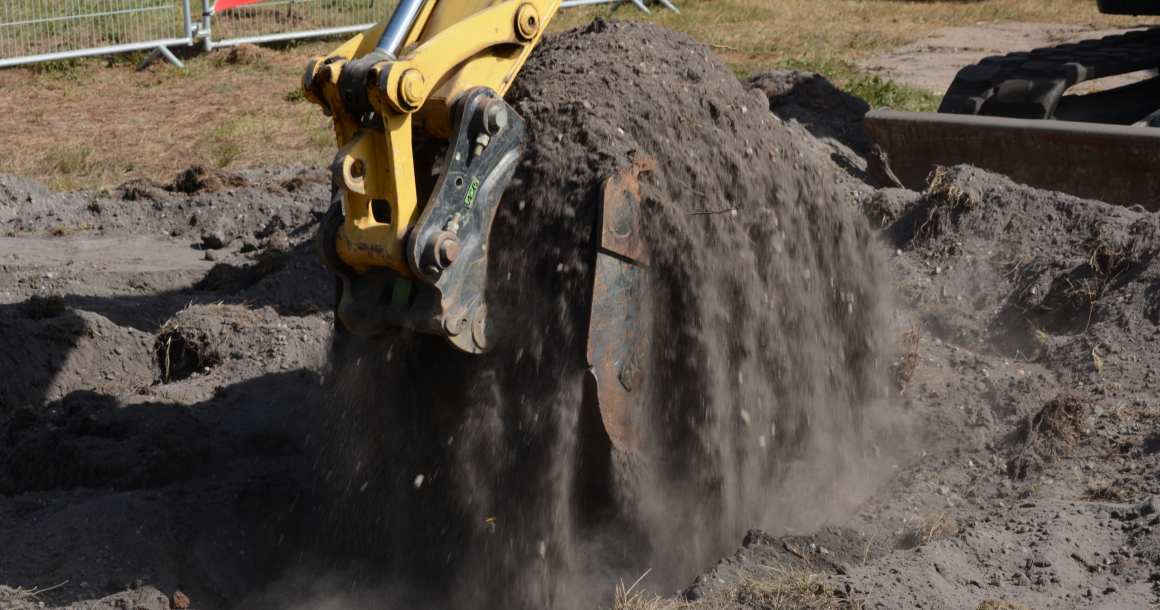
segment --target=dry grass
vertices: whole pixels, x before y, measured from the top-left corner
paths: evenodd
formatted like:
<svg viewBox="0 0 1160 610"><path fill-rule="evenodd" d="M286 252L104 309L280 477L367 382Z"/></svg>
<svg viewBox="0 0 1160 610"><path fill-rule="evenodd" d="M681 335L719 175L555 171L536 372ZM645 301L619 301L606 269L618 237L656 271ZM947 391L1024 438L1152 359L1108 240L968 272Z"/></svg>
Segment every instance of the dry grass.
<svg viewBox="0 0 1160 610"><path fill-rule="evenodd" d="M1096 275L1102 277L1113 277L1126 270L1137 262L1133 253L1134 247L1138 238L1133 237L1128 244L1117 244L1110 239L1105 226L1096 224L1092 229L1092 236L1084 245L1084 249L1088 257L1089 266Z"/></svg>
<svg viewBox="0 0 1160 610"><path fill-rule="evenodd" d="M928 176L928 188L924 194L929 203L926 217L916 229L912 241L928 239L941 234L945 227L955 215L972 210L978 203L971 194L964 191L950 180L949 169L939 166Z"/></svg>
<svg viewBox="0 0 1160 610"><path fill-rule="evenodd" d="M1104 296L1111 287L1111 283L1108 279L1097 276L1093 278L1082 278L1075 282L1067 278L1068 288L1064 290L1063 295L1064 299L1078 310L1088 308L1088 313L1085 331L1090 327L1095 311L1100 304Z"/></svg>
<svg viewBox="0 0 1160 610"><path fill-rule="evenodd" d="M987 598L980 603L976 610L1033 610L1031 607L1023 604L1006 599L991 598Z"/></svg>
<svg viewBox="0 0 1160 610"><path fill-rule="evenodd" d="M140 73L131 70L144 54L130 54L113 59L95 58L0 70L0 171L37 178L57 190L110 187L141 177L167 184L176 173L196 162L216 167L251 168L298 162L316 166L329 163L336 149L329 122L317 107L304 101L295 91L307 60L339 45L339 39L295 43L284 48L237 52L226 49L187 58L183 70L159 61ZM649 20L686 33L711 45L704 50L718 54L740 77L777 67L793 67L821 72L841 87L897 108L932 104L889 82L876 82L859 71L856 63L878 53L918 40L938 27L1014 21L1088 24L1105 27L1142 23L1141 19L1099 15L1091 0L990 0L983 2L901 2L889 0L677 0L681 15L658 8L649 17L627 5L616 13L616 17ZM556 31L588 22L595 16L609 14L607 5L561 10L551 27Z"/></svg>
<svg viewBox="0 0 1160 610"><path fill-rule="evenodd" d="M1134 237L1125 243L1119 243L1112 239L1103 225L1097 225L1092 228L1091 238L1082 246L1092 277L1088 278L1081 278L1074 282L1068 279L1069 287L1063 293L1064 298L1078 310L1086 308L1088 312L1085 331L1090 328L1094 315L1104 297L1119 275L1137 263L1134 252L1138 238ZM1104 365L1096 346L1092 352L1093 362L1098 372L1102 372Z"/></svg>
<svg viewBox="0 0 1160 610"><path fill-rule="evenodd" d="M1064 23L1109 27L1148 22L1146 18L1138 19L1099 14L1091 0L989 0L982 2L900 2L895 0L677 0L680 16L657 7L652 16L646 16L627 7L617 13L618 18L648 19L670 28L685 32L703 42L732 48L714 47L713 51L731 66L740 77L785 65L818 66L816 71L849 70L849 65L878 53L917 41L938 27L1015 22ZM553 23L553 29L582 24L607 11L607 7L588 7L560 12Z"/></svg>
<svg viewBox="0 0 1160 610"><path fill-rule="evenodd" d="M895 381L899 389L900 394L904 394L917 366L919 355L918 347L920 340L920 332L921 324L915 324L901 334L900 341L902 353L895 363Z"/></svg>
<svg viewBox="0 0 1160 610"><path fill-rule="evenodd" d="M948 539L958 534L960 530L960 526L954 518L945 513L931 512L920 518L914 527L914 531L910 534L910 546L917 547L930 543Z"/></svg>
<svg viewBox="0 0 1160 610"><path fill-rule="evenodd" d="M1025 442L1034 439L1053 443L1056 451L1062 453L1070 450L1081 437L1086 421L1085 405L1080 395L1068 392L1064 392L1053 398L1037 413L1027 421L1019 434Z"/></svg>
<svg viewBox="0 0 1160 610"><path fill-rule="evenodd" d="M285 101L285 93L297 85L308 57L336 45L333 41L305 45L293 51L268 51L260 63L232 64L219 60L228 50L187 59L185 70L158 61L142 73L131 70L133 56L109 65L101 58L82 60L58 70L39 70L29 67L0 70L0 151L22 151L0 155L0 171L33 177L58 190L111 187L133 179L148 179L167 184L175 174L196 162L215 167L263 167L297 161L313 165L330 163L335 147L329 122L313 104Z"/></svg>
<svg viewBox="0 0 1160 610"><path fill-rule="evenodd" d="M1131 496L1130 492L1126 489L1112 482L1101 480L1096 481L1091 481L1084 486L1082 496L1084 500L1099 502L1106 502L1115 503L1127 501Z"/></svg>
<svg viewBox="0 0 1160 610"><path fill-rule="evenodd" d="M860 609L864 607L864 602L860 600L852 600L840 594L830 582L826 576L812 571L779 568L773 571L775 578L767 579L744 578L736 589L727 592L726 597L744 608L764 609L773 608L792 610L823 610Z"/></svg>
<svg viewBox="0 0 1160 610"><path fill-rule="evenodd" d="M1086 409L1083 396L1065 391L1052 398L1038 412L1024 420L1016 431L1016 438L1019 445L1019 454L1008 463L1009 474L1017 479L1024 479L1033 472L1041 470L1044 464L1053 462L1072 453L1082 439L1087 422ZM1029 496L1039 489L1035 484L1028 488Z"/></svg>
<svg viewBox="0 0 1160 610"><path fill-rule="evenodd" d="M1041 329L1035 328L1033 331L1033 344L1035 347L1035 353L1036 357L1041 358L1046 356L1050 353L1052 345L1052 340L1050 335Z"/></svg>
<svg viewBox="0 0 1160 610"><path fill-rule="evenodd" d="M769 609L786 610L860 610L865 607L865 600L847 598L833 586L825 575L808 569L800 570L789 568L767 568L770 572L769 578L744 577L738 586L725 589L705 598L689 601L678 597L666 598L634 591L635 585L626 588L622 585L616 589L615 600L610 610L740 610L744 609L763 610Z"/></svg>

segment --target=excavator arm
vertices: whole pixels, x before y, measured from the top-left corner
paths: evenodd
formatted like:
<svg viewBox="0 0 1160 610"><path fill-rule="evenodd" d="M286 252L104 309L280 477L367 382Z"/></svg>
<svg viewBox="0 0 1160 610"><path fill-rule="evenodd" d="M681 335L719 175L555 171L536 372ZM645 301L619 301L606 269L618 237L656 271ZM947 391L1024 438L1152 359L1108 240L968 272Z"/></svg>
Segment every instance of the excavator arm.
<svg viewBox="0 0 1160 610"><path fill-rule="evenodd" d="M339 149L331 168L336 193L319 229L317 242L321 259L340 278L337 319L357 336L374 339L394 325L442 337L463 352L479 354L495 346L486 298L489 232L502 194L516 169L525 122L502 98L562 0L402 0L391 18L308 65L303 82L306 97L332 116ZM591 287L583 408L599 416L609 445L638 451L641 377L647 366L650 288L647 249L642 239L639 174L657 169L655 160L643 158L606 179L592 249L595 273Z"/></svg>
<svg viewBox="0 0 1160 610"><path fill-rule="evenodd" d="M305 96L332 117L339 150L331 167L336 195L317 236L320 256L342 281L336 316L355 334L372 339L393 325L442 336L464 352L481 353L492 345L492 332L486 304L487 240L499 199L515 171L525 121L501 98L559 7L560 0L401 0L389 20L351 39L329 55L311 60L302 79Z"/></svg>

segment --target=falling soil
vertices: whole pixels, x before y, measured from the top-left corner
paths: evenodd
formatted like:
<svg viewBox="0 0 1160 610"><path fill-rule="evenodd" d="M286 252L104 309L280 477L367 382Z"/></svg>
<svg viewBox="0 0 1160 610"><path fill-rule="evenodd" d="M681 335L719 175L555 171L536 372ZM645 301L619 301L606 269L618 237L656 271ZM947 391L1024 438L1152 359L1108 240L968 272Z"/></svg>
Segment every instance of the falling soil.
<svg viewBox="0 0 1160 610"><path fill-rule="evenodd" d="M817 433L837 434L862 424L863 409L886 394L884 274L866 224L830 183L831 167L766 108L766 96L741 84L700 42L650 24L598 19L590 25L545 39L506 98L529 123L521 164L502 202L491 238L488 298L500 345L485 356L460 355L436 338L400 332L375 345L340 333L327 377L326 474L343 506L332 527L349 533L395 576L429 585L455 607L591 607L610 586L652 570L640 586L667 592L687 582L702 566L733 546L746 529L767 520L768 497ZM634 394L643 414L639 452L608 441L595 413L582 409L589 302L593 282L595 226L605 180L646 156L659 161L659 168L641 174L652 295L645 382Z"/></svg>

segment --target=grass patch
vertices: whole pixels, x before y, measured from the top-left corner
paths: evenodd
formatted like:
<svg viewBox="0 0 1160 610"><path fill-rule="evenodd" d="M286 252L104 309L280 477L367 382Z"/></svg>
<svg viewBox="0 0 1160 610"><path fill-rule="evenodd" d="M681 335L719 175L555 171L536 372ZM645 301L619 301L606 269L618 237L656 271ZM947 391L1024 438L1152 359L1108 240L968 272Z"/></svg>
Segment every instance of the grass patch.
<svg viewBox="0 0 1160 610"><path fill-rule="evenodd" d="M1043 441L1051 441L1053 452L1059 454L1070 450L1081 437L1086 420L1085 408L1080 396L1069 392L1064 392L1049 401L1044 407L1025 423L1020 433L1023 441L1027 442L1034 438Z"/></svg>
<svg viewBox="0 0 1160 610"><path fill-rule="evenodd" d="M35 74L52 75L61 75L70 76L76 74L85 64L84 58L70 58L68 59L54 60L32 64L31 69Z"/></svg>
<svg viewBox="0 0 1160 610"><path fill-rule="evenodd" d="M243 152L246 145L260 142L262 138L261 134L265 131L261 121L251 116L242 116L220 121L215 126L208 140L208 148L210 157L216 167L223 168L231 166Z"/></svg>
<svg viewBox="0 0 1160 610"><path fill-rule="evenodd" d="M79 223L75 226L65 225L60 225L51 227L46 229L45 232L48 236L55 237L65 237L78 231L83 232L92 230L92 225L88 223Z"/></svg>
<svg viewBox="0 0 1160 610"><path fill-rule="evenodd" d="M92 168L91 160L94 150L90 144L71 145L67 144L52 144L44 154L42 161L46 168L52 171L63 174L84 174L89 172Z"/></svg>
<svg viewBox="0 0 1160 610"><path fill-rule="evenodd" d="M1008 22L1070 23L1106 27L1148 22L1144 19L1099 14L1091 0L989 0L982 2L903 2L891 0L688 0L676 2L682 13L678 15L658 7L650 16L626 6L614 14L621 18L653 21L670 28L685 32L703 42L731 47L713 49L740 78L784 65L788 61L804 57L832 58L854 65L879 53L920 40L936 28ZM605 5L561 10L552 23L552 30L588 23L594 16L609 14Z"/></svg>
<svg viewBox="0 0 1160 610"><path fill-rule="evenodd" d="M1084 245L1084 249L1087 255L1089 265L1094 273L1103 277L1112 277L1132 267L1137 261L1133 253L1138 238L1134 237L1126 243L1119 243L1111 237L1104 226L1097 224L1092 229L1091 237Z"/></svg>
<svg viewBox="0 0 1160 610"><path fill-rule="evenodd" d="M777 69L791 69L819 73L844 92L867 101L872 109L886 107L900 111L935 112L941 102L942 96L925 90L892 80L866 74L860 70L856 64L836 57L824 58L795 58L784 61L777 65Z"/></svg>
<svg viewBox="0 0 1160 610"><path fill-rule="evenodd" d="M184 379L205 368L219 364L221 360L209 350L206 342L187 330L182 320L175 316L163 324L155 337L154 350L164 383Z"/></svg>
<svg viewBox="0 0 1160 610"><path fill-rule="evenodd" d="M942 100L942 96L892 80L883 80L876 76L860 75L857 79L842 87L845 92L863 99L873 108L888 108L900 111L935 112Z"/></svg>

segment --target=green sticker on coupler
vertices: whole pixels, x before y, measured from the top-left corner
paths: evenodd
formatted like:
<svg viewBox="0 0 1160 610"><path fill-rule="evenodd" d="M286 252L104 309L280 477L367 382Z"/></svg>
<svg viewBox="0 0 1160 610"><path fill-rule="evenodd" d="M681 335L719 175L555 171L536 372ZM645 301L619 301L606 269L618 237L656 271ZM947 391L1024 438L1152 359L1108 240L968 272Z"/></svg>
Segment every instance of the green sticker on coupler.
<svg viewBox="0 0 1160 610"><path fill-rule="evenodd" d="M465 207L470 208L472 207L479 186L479 182L477 178L473 177L464 201Z"/></svg>

